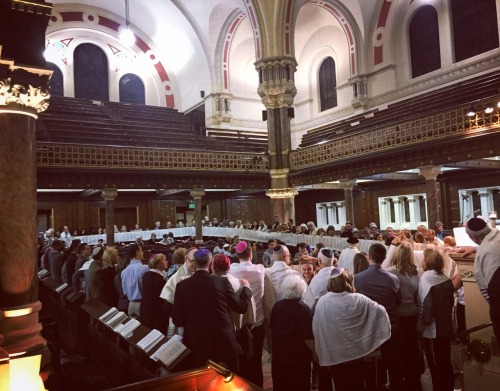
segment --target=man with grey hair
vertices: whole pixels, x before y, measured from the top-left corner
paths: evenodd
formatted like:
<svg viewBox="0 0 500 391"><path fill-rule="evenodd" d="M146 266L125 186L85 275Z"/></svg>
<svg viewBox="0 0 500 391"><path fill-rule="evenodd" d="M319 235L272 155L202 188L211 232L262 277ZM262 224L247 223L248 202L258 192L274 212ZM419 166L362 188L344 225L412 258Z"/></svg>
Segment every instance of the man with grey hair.
<svg viewBox="0 0 500 391"><path fill-rule="evenodd" d="M482 218L472 218L466 222L466 231L472 241L479 245L474 262L474 273L477 284L481 292L489 304L490 310L490 318L493 325L493 330L497 341L500 340L500 231L497 229L492 229Z"/></svg>
<svg viewBox="0 0 500 391"><path fill-rule="evenodd" d="M315 276L312 279L309 285L312 294L315 300L318 300L320 296L321 296L327 292L327 286L330 275L330 272L333 267L334 257L334 253L332 249L326 248L322 248L318 254L318 262L319 270Z"/></svg>
<svg viewBox="0 0 500 391"><path fill-rule="evenodd" d="M281 285L285 277L291 274L296 274L300 276L299 272L289 267L291 260L290 250L284 245L279 245L274 248L273 256L275 260L271 268L267 268L266 271L264 281L264 310L266 317L269 316L275 303L283 298L283 289ZM312 307L314 303L314 299L308 286L303 297L303 301L310 307Z"/></svg>

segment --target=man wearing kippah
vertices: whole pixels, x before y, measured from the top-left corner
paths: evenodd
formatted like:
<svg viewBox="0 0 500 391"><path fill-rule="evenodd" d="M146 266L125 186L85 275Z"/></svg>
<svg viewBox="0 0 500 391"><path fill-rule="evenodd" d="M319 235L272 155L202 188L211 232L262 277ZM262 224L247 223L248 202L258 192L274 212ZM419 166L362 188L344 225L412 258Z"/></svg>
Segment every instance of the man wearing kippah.
<svg viewBox="0 0 500 391"><path fill-rule="evenodd" d="M238 263L234 263L230 265L229 273L238 278L243 278L249 281L256 307L256 315L255 324L251 326L251 331L253 338L252 354L246 354L240 359L241 375L258 386L263 387L262 355L265 332L264 325L264 316L263 303L265 267L261 264L252 264L252 250L250 245L244 241L240 241L235 247L235 253L239 261Z"/></svg>
<svg viewBox="0 0 500 391"><path fill-rule="evenodd" d="M481 292L489 304L490 310L490 318L493 325L493 330L497 341L500 341L500 231L497 229L492 229L482 218L472 218L466 222L466 231L472 241L479 245L474 262L474 273L477 284Z"/></svg>
<svg viewBox="0 0 500 391"><path fill-rule="evenodd" d="M174 323L177 327L184 327L183 343L191 350L191 368L204 366L208 359L226 363L231 371L239 372L238 358L243 352L237 341L233 324L228 311L228 307L234 312L242 314L246 312L252 296L248 281L241 279L242 289L239 295L235 292L227 278L211 275L208 270L212 261L211 253L205 249L200 249L193 254L196 270L190 278L180 281L177 285L174 298L174 305L172 318Z"/></svg>

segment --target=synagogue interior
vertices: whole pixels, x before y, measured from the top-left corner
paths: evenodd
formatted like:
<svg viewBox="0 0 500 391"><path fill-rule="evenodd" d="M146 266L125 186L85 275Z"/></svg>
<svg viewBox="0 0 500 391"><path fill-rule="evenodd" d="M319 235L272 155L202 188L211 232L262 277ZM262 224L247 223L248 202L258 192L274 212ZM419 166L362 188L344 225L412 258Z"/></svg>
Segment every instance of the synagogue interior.
<svg viewBox="0 0 500 391"><path fill-rule="evenodd" d="M338 254L350 246L344 227L351 226L360 251L367 253L377 239L389 249L395 230L414 238L420 225L452 237L466 251L453 256L465 290L467 329L478 326L476 331L463 334L455 363L455 389L480 391L493 390L500 380L500 350L495 343L488 310L474 279L474 256L463 223L478 216L495 228L500 205L500 0L113 0L0 0L0 192L3 205L0 211L0 390L42 389L197 390L273 390L270 368L263 384L256 384L236 371L229 376L220 365L187 370L155 360L137 345L152 330L143 325L129 339L102 323L102 315L111 308L43 272L43 255L49 240L68 238L90 245L92 251L99 246L116 247L120 258L126 257L130 243L143 246L143 264L162 252L170 268L176 248L215 248L220 237L238 252L235 237L255 244L254 263L262 263L270 240L290 249L292 260L303 242L313 249L320 243ZM15 389L15 364L33 358L36 385ZM85 376L78 377L77 360L63 368L69 357L83 357L94 365ZM159 243L171 234L174 243ZM423 251L429 243L413 246ZM300 272L301 262L291 266Z"/></svg>

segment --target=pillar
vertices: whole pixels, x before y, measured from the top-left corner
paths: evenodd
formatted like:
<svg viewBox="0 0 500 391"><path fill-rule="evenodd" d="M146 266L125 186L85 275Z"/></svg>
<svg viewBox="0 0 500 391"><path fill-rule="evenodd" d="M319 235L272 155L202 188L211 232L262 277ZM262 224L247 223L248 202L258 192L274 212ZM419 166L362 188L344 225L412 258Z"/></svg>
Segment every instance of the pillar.
<svg viewBox="0 0 500 391"><path fill-rule="evenodd" d="M492 189L482 188L477 190L480 197L480 202L481 208L480 215L484 217L484 218L488 218L488 217L490 213L494 208L493 203L493 198Z"/></svg>
<svg viewBox="0 0 500 391"><path fill-rule="evenodd" d="M435 223L441 220L441 214L440 189L440 185L437 181L437 176L442 173L441 166L424 166L419 168L420 175L424 177L426 182L427 215L428 218L427 225L430 228L434 227Z"/></svg>
<svg viewBox="0 0 500 391"><path fill-rule="evenodd" d="M109 246L114 246L115 242L114 237L115 239L114 224L114 201L117 195L117 189L111 188L107 188L102 190L101 191L101 195L105 201L105 206L106 238L106 244Z"/></svg>
<svg viewBox="0 0 500 391"><path fill-rule="evenodd" d="M266 194L271 198L273 215L279 215L282 222L287 222L289 218L295 221L294 198L298 193L290 184L288 179L289 169L289 155L291 148L290 120L293 116L293 110L292 105L296 90L293 77L297 64L294 58L284 56L277 58L264 59L256 62L256 68L259 74L259 83L258 92L266 109L265 114L267 118L268 140L268 149L271 183L271 187Z"/></svg>
<svg viewBox="0 0 500 391"><path fill-rule="evenodd" d="M203 244L202 225L202 198L205 194L204 189L194 189L189 193L194 200L195 204L195 233L196 237L195 242L197 244Z"/></svg>
<svg viewBox="0 0 500 391"><path fill-rule="evenodd" d="M35 122L38 113L47 109L50 95L45 87L52 72L43 68L44 62L42 55L45 44L45 32L51 7L45 2L24 4L5 1L0 3L0 196L1 203L0 214L0 252L2 256L0 260L0 352L8 354L7 359L21 358L25 355L42 355L42 366L49 363L50 357L46 344L40 333L42 328L39 322L39 312L42 304L38 301L36 216L37 212L36 195ZM29 41L29 45L22 44Z"/></svg>
<svg viewBox="0 0 500 391"><path fill-rule="evenodd" d="M355 226L354 204L353 199L353 189L356 184L356 180L340 180L340 187L344 190L345 202L345 211L346 221L351 221L354 228Z"/></svg>
<svg viewBox="0 0 500 391"><path fill-rule="evenodd" d="M336 212L336 204L334 203L329 203L326 205L327 211L328 226L329 225L334 225L334 226L338 225L337 217Z"/></svg>

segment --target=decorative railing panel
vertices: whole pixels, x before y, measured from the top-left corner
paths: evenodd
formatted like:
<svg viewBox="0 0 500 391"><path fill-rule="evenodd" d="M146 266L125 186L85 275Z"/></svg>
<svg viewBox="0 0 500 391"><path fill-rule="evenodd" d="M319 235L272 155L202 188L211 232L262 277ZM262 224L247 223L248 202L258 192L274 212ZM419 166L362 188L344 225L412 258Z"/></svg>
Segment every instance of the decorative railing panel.
<svg viewBox="0 0 500 391"><path fill-rule="evenodd" d="M268 168L268 158L260 154L252 154L229 152L206 152L187 150L176 150L117 147L43 143L38 143L36 149L36 159L37 167L93 168L114 169L146 169L151 170L212 171L243 172L266 172Z"/></svg>
<svg viewBox="0 0 500 391"><path fill-rule="evenodd" d="M454 109L437 113L429 116L402 122L390 126L373 129L368 128L363 131L340 137L323 144L308 147L290 152L290 169L295 170L334 163L347 159L355 157L357 158L379 152L385 152L411 145L422 144L447 138L457 138L500 127L500 109L496 109L488 115L483 111L478 112L475 117L467 117L468 108L464 107Z"/></svg>

